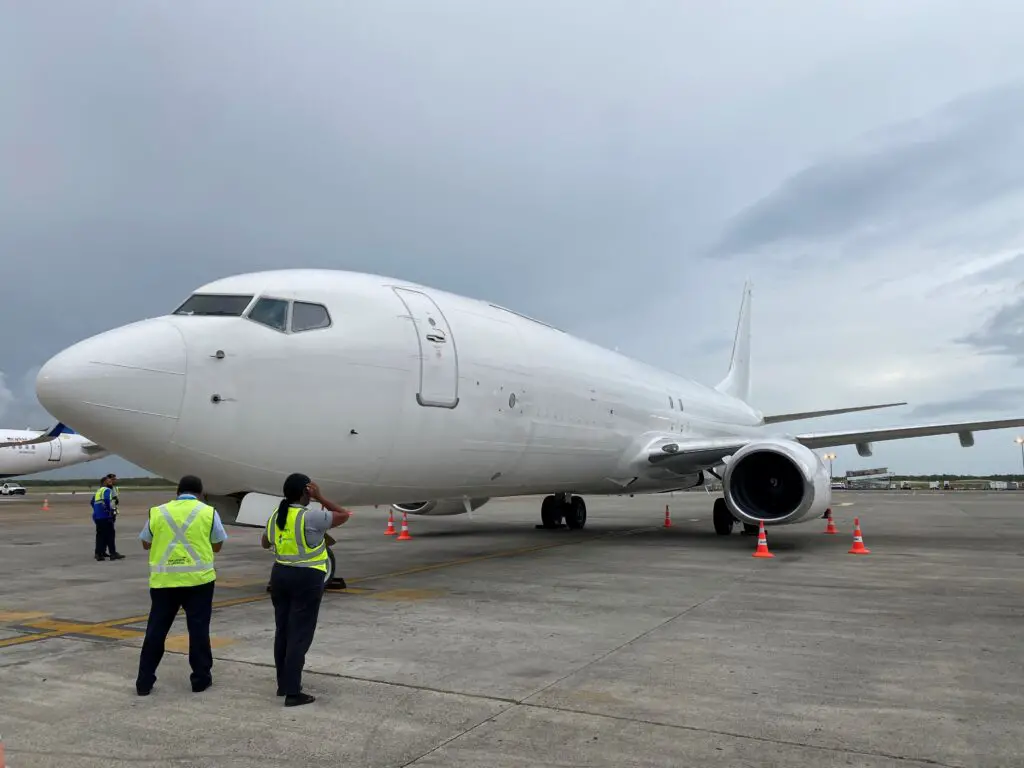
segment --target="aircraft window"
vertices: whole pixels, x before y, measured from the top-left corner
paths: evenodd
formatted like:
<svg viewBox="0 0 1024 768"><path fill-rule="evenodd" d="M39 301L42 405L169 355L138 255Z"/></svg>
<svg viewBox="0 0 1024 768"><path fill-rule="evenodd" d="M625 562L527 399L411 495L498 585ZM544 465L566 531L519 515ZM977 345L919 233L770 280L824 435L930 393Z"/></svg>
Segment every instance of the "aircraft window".
<svg viewBox="0 0 1024 768"><path fill-rule="evenodd" d="M670 407L671 409L675 409L675 407L673 399L670 395L668 399L669 401Z"/></svg>
<svg viewBox="0 0 1024 768"><path fill-rule="evenodd" d="M267 298L260 298L248 315L248 319L282 332L286 331L288 323L288 301L279 299Z"/></svg>
<svg viewBox="0 0 1024 768"><path fill-rule="evenodd" d="M291 331L299 332L331 326L331 320L327 309L319 304L297 301L293 305Z"/></svg>
<svg viewBox="0 0 1024 768"><path fill-rule="evenodd" d="M252 295L205 294L196 294L191 296L172 313L176 315L215 316L241 316L253 297Z"/></svg>

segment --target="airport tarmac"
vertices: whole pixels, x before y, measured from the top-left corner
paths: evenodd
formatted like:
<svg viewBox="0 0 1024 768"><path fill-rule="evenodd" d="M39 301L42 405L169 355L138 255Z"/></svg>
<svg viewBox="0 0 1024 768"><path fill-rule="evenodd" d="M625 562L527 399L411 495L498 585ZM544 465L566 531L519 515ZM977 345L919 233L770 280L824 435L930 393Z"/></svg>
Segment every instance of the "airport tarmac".
<svg viewBox="0 0 1024 768"><path fill-rule="evenodd" d="M712 533L711 497L702 492L665 496L588 498L589 520L584 532L537 530L539 499L493 501L468 518L410 518L411 542L385 536L387 509L359 508L334 548L349 590L326 594L303 681L316 703L288 710L276 696L272 655L273 617L265 587L272 557L259 547L257 529L227 526L231 538L220 555L213 622L214 687L198 695L189 688L184 616L176 621L152 696L136 697L134 681L148 606L146 556L136 539L148 506L166 499L161 493L123 491L117 543L127 560L96 563L87 496L49 496L49 511L40 510L42 495L0 500L0 729L10 768L73 766L251 766L284 762L296 766L702 766L1021 766L1024 755L1024 493L836 493L837 536L824 535L825 520L767 530L773 559L753 559L756 537ZM849 556L854 516L859 514L870 556ZM664 503L671 504L672 528L663 528Z"/></svg>

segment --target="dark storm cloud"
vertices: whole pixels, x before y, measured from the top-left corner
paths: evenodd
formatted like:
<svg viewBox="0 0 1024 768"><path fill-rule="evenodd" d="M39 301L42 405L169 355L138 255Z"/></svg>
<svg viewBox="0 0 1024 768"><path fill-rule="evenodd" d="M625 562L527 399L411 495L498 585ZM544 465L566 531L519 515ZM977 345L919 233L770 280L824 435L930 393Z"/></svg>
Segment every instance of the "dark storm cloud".
<svg viewBox="0 0 1024 768"><path fill-rule="evenodd" d="M909 415L915 418L938 418L942 419L963 414L977 415L994 414L1014 414L1024 412L1024 387L1006 387L986 390L962 397L923 404L914 408Z"/></svg>
<svg viewBox="0 0 1024 768"><path fill-rule="evenodd" d="M1024 299L1020 299L1015 302L1001 308L978 330L957 340L958 342L972 346L985 353L1009 356L1015 359L1017 365L1024 365ZM1024 282L1019 288L1024 290Z"/></svg>
<svg viewBox="0 0 1024 768"><path fill-rule="evenodd" d="M876 237L880 232L899 233L933 223L945 216L961 216L973 209L1024 187L1024 84L1015 84L962 97L924 118L887 129L866 138L862 147L820 161L789 178L771 194L742 211L729 224L711 253L721 256L740 254L787 242L822 241L855 234Z"/></svg>
<svg viewBox="0 0 1024 768"><path fill-rule="evenodd" d="M506 5L438 0L428 3L123 2L8 3L0 13L0 70L5 74L0 112L0 257L6 270L0 281L0 369L16 399L3 417L6 424L47 423L27 382L46 357L85 336L171 309L197 285L228 274L291 265L381 272L504 304L602 344L645 353L650 362L688 372L692 357L715 349L715 374L728 360L741 275L730 262L702 263L693 257L759 189L769 188L830 140L911 115L952 95L1018 75L1015 5L1004 4L998 25L989 14L932 6L892 13L885 2L768 11L751 0L751 15L711 4L698 10L678 4L580 2L569 6L527 0ZM742 217L728 237L744 246L803 226L834 232L871 213L871 178L838 163L832 208L771 228L771 200ZM993 156L966 146L970 138L1011 151L1000 126L1021 116L1010 107L988 134L963 117L964 162L978 174L978 198L1014 181L1005 168L976 167ZM872 173L894 188L913 188L920 169L891 170L880 160ZM811 173L781 202L806 208L822 197ZM970 51L984 44L998 63L962 64L949 50L959 45ZM963 202L962 178L954 178L951 206ZM799 270L792 270L794 296L807 289ZM889 137L894 147L913 153L913 141Z"/></svg>

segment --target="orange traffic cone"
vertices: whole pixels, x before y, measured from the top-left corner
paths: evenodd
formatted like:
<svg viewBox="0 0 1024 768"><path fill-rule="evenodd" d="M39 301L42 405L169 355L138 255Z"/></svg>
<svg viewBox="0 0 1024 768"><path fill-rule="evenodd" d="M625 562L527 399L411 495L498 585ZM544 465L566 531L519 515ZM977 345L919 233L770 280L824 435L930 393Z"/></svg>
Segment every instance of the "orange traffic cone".
<svg viewBox="0 0 1024 768"><path fill-rule="evenodd" d="M665 509L665 513L664 526L665 528L671 527L671 523L669 505L666 505Z"/></svg>
<svg viewBox="0 0 1024 768"><path fill-rule="evenodd" d="M754 557L767 558L771 558L775 556L769 551L767 544L764 522L761 520L759 528L757 547L753 555Z"/></svg>
<svg viewBox="0 0 1024 768"><path fill-rule="evenodd" d="M394 527L393 510L389 510L389 516L386 530L384 535L395 535L396 531Z"/></svg>
<svg viewBox="0 0 1024 768"><path fill-rule="evenodd" d="M854 533L853 544L848 553L851 554L869 554L870 550L866 548L863 542L862 534L859 523L859 518L855 518L854 523Z"/></svg>
<svg viewBox="0 0 1024 768"><path fill-rule="evenodd" d="M44 498L44 502L42 508L43 511L49 511L48 498Z"/></svg>
<svg viewBox="0 0 1024 768"><path fill-rule="evenodd" d="M824 534L837 534L838 532L833 519L832 514L830 508L827 512L827 525Z"/></svg>
<svg viewBox="0 0 1024 768"><path fill-rule="evenodd" d="M412 538L409 533L407 517L407 513L403 511L403 516L401 526L401 531L399 535L396 540L409 540Z"/></svg>

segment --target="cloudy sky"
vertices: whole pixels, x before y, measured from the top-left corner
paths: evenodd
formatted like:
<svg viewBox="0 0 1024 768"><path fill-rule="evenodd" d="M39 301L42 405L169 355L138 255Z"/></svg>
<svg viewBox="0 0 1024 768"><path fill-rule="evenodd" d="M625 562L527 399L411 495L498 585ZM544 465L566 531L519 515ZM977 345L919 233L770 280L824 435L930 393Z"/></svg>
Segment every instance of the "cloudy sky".
<svg viewBox="0 0 1024 768"><path fill-rule="evenodd" d="M724 374L743 280L754 279L755 403L768 413L907 399L907 408L791 425L799 431L1024 414L1024 197L1024 2L917 0L819 3L773 0L715 3L580 0L553 2L341 2L53 0L0 5L0 253L3 260L0 425L15 428L53 423L34 399L34 372L50 355L85 336L174 308L195 286L230 273L285 266L337 267L395 275L511 306L591 340L710 384ZM1011 431L979 434L975 449L960 449L955 436L879 444L870 460L840 448L836 471L881 465L905 472L1016 472L1022 465ZM114 459L66 472L78 476L132 468Z"/></svg>

